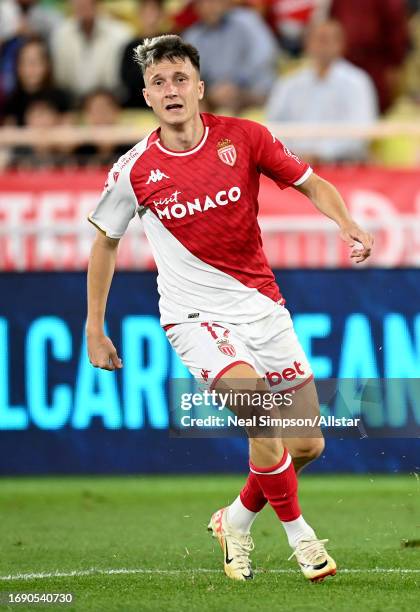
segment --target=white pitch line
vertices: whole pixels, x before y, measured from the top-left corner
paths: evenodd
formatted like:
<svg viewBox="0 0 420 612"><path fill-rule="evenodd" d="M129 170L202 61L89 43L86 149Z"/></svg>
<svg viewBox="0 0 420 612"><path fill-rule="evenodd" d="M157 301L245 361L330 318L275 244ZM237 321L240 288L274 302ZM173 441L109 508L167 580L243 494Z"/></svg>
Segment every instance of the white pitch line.
<svg viewBox="0 0 420 612"><path fill-rule="evenodd" d="M5 576L0 576L0 581L32 580L39 579L64 578L79 577L97 575L116 575L120 574L127 575L133 574L164 575L173 575L197 573L222 573L221 569L192 568L190 569L158 569L136 568L131 569L127 568L104 569L96 568L90 568L85 570L76 570L65 572L56 571L56 572L10 574ZM380 573L411 574L420 574L420 569L392 568L372 568L368 569L356 568L337 569L339 574L348 574L369 573L373 574ZM291 569L269 569L267 570L256 570L257 574L271 573L278 574L290 574L299 573L299 570Z"/></svg>

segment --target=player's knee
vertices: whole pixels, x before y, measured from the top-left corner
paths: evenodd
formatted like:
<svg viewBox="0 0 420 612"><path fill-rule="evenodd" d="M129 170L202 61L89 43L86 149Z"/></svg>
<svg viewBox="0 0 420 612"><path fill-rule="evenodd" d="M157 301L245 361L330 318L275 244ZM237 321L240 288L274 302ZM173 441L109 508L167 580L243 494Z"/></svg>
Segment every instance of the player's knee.
<svg viewBox="0 0 420 612"><path fill-rule="evenodd" d="M307 438L309 439L302 438L297 445L296 444L292 450L291 448L292 456L298 458L307 459L309 462L316 459L323 453L325 446L324 438L320 437L318 438Z"/></svg>
<svg viewBox="0 0 420 612"><path fill-rule="evenodd" d="M281 459L283 452L283 448L282 441L277 438L250 438L250 453L251 461L257 466L263 466L265 467L277 464Z"/></svg>

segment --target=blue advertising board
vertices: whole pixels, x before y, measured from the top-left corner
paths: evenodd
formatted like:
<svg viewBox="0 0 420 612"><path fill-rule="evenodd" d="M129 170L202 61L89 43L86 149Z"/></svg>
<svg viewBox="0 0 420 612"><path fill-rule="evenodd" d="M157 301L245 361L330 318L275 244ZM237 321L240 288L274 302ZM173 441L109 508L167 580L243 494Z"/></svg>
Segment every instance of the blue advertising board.
<svg viewBox="0 0 420 612"><path fill-rule="evenodd" d="M244 438L211 437L199 439L170 436L169 380L188 378L188 372L171 349L159 324L156 276L153 272L119 272L114 279L108 304L107 329L124 363L124 368L118 373L94 369L88 361L84 336L86 279L83 273L43 273L0 274L0 474L88 473L231 472L247 470L247 444ZM299 270L278 272L276 276L294 319L295 328L318 379L399 379L398 393L407 399L395 410L395 396L383 397L376 407L374 427L388 432L386 437L342 439L336 436L327 440L326 453L309 469L316 471L418 471L420 467L420 444L416 433L420 425L420 397L412 383L420 378L420 270Z"/></svg>

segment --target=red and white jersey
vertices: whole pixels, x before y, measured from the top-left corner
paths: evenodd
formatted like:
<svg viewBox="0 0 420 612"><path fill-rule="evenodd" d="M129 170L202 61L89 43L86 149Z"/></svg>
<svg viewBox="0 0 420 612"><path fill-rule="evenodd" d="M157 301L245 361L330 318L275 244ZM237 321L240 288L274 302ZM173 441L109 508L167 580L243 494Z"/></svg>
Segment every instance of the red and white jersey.
<svg viewBox="0 0 420 612"><path fill-rule="evenodd" d="M258 320L273 311L283 300L263 251L260 228L257 221L259 180L261 172L273 180L282 188L302 184L312 172L311 168L294 155L262 125L247 120L203 114L204 132L202 139L192 150L172 151L163 147L158 129L120 158L110 171L101 200L88 218L111 238L121 238L130 221L136 214L140 216L158 267L158 288L160 296L161 325L185 322L216 321L243 323Z"/></svg>

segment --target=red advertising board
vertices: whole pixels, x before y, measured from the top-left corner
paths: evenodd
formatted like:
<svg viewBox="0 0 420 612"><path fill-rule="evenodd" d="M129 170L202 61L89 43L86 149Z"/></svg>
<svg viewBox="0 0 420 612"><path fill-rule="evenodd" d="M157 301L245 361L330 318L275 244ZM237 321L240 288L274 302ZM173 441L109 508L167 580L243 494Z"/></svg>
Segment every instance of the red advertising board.
<svg viewBox="0 0 420 612"><path fill-rule="evenodd" d="M107 171L68 171L13 172L0 174L0 270L77 270L86 268L91 242L96 230L86 221L87 213L94 208L105 181ZM420 265L420 170L392 170L373 167L324 167L316 169L318 173L335 184L342 194L356 220L371 229L375 236L375 247L372 259L365 265L385 267ZM262 177L260 193L260 219L266 252L272 267L350 267L347 247L341 242L334 224L319 213L309 200L293 189L280 190L271 180ZM119 249L118 266L122 269L137 269L154 268L153 259L140 220L132 221Z"/></svg>

